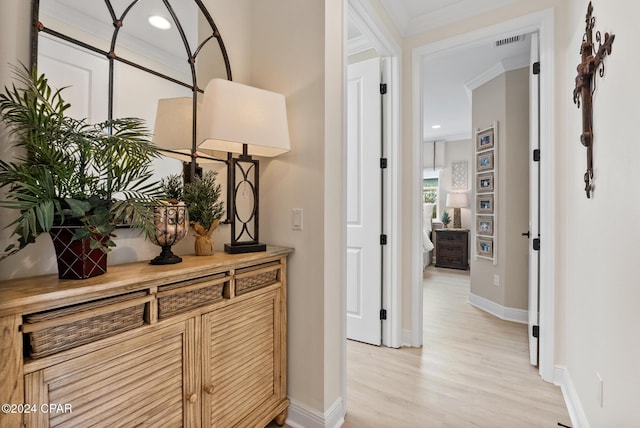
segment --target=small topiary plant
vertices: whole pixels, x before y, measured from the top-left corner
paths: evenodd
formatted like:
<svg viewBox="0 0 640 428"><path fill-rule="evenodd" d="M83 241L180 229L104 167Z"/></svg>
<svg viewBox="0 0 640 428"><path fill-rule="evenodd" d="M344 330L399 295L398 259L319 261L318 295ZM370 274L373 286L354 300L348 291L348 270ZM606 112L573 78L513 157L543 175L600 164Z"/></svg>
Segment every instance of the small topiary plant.
<svg viewBox="0 0 640 428"><path fill-rule="evenodd" d="M449 213L446 211L442 213L441 220L445 227L448 227L448 225L451 221L451 219Z"/></svg>

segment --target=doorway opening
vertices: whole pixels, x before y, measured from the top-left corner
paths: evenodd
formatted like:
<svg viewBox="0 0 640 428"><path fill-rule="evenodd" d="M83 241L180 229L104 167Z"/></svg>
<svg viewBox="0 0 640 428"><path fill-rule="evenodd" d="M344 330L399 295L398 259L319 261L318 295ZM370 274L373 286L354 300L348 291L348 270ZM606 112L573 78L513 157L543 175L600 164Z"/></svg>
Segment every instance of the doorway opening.
<svg viewBox="0 0 640 428"><path fill-rule="evenodd" d="M418 233L422 228L421 202L422 144L424 138L423 117L425 106L421 95L424 83L423 76L425 60L437 58L447 52L465 49L487 41L496 40L516 34L524 34L537 32L540 36L540 104L549 107L540 111L540 150L548 155L540 165L540 191L546 195L541 201L540 230L544 231L544 239L547 243L540 253L540 315L539 326L540 338L539 343L540 351L539 372L544 380L552 382L554 377L553 355L554 341L553 335L554 317L554 280L553 276L554 252L554 235L553 214L555 210L553 194L554 170L553 140L554 136L553 107L553 10L548 10L461 35L414 49L412 59L413 128L412 161L412 231L412 297L412 322L411 337L413 346L422 346L422 269L421 244Z"/></svg>

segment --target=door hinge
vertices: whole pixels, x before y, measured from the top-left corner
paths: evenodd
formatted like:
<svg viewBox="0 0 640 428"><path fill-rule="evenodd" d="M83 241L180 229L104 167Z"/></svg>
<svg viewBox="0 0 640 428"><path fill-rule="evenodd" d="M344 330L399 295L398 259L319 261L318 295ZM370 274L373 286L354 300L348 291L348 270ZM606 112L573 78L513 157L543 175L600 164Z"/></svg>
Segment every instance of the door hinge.
<svg viewBox="0 0 640 428"><path fill-rule="evenodd" d="M540 151L539 149L535 149L534 151L533 149L533 161L538 162L540 161Z"/></svg>
<svg viewBox="0 0 640 428"><path fill-rule="evenodd" d="M532 336L536 338L539 338L539 326L535 325L533 326L532 327Z"/></svg>
<svg viewBox="0 0 640 428"><path fill-rule="evenodd" d="M532 70L534 75L539 75L540 73L540 62L534 62L532 66Z"/></svg>
<svg viewBox="0 0 640 428"><path fill-rule="evenodd" d="M386 169L388 164L388 162L387 158L380 158L380 168L382 169Z"/></svg>
<svg viewBox="0 0 640 428"><path fill-rule="evenodd" d="M380 237L380 245L387 245L387 235L385 234L381 234Z"/></svg>
<svg viewBox="0 0 640 428"><path fill-rule="evenodd" d="M540 250L540 238L534 238L533 241L533 250L538 251Z"/></svg>
<svg viewBox="0 0 640 428"><path fill-rule="evenodd" d="M380 93L381 95L385 95L387 92L387 84L385 83L381 83L380 86Z"/></svg>
<svg viewBox="0 0 640 428"><path fill-rule="evenodd" d="M386 309L381 309L380 312L380 320L386 320L387 318L387 313Z"/></svg>

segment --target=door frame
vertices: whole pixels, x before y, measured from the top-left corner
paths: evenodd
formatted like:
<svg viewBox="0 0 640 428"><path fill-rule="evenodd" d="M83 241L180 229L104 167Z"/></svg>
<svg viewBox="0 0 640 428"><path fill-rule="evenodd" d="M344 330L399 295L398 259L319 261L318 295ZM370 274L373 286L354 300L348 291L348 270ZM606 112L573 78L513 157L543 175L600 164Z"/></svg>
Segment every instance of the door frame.
<svg viewBox="0 0 640 428"><path fill-rule="evenodd" d="M541 180L540 188L545 196L540 203L541 214L540 219L541 229L544 233L541 239L540 266L540 331L539 344L540 350L539 373L546 382L554 382L555 306L555 234L554 219L556 212L554 182L555 184L555 153L553 144L555 135L554 75L555 71L554 44L554 9L547 9L497 24L414 48L412 52L412 152L411 224L412 230L410 246L411 254L412 313L411 346L422 346L423 286L420 232L422 228L421 201L421 181L422 119L423 104L422 97L422 64L424 59L434 57L446 51L472 46L480 42L490 41L508 34L512 35L538 31L540 39L540 104L546 107L540 111L540 147L542 158L540 169Z"/></svg>
<svg viewBox="0 0 640 428"><path fill-rule="evenodd" d="M400 184L400 164L401 160L400 141L400 96L401 92L400 61L401 48L395 41L368 2L361 0L349 0L347 6L348 19L354 22L358 28L380 55L382 61L381 70L389 91L382 99L383 116L382 120L383 156L388 159L387 169L383 173L384 194L382 199L383 211L383 233L388 235L387 245L382 247L383 254L382 261L383 272L382 281L382 307L387 310L388 318L382 325L382 345L396 348L401 346L401 311L402 307L400 262L401 240L400 220L402 215ZM344 287L346 293L346 283Z"/></svg>

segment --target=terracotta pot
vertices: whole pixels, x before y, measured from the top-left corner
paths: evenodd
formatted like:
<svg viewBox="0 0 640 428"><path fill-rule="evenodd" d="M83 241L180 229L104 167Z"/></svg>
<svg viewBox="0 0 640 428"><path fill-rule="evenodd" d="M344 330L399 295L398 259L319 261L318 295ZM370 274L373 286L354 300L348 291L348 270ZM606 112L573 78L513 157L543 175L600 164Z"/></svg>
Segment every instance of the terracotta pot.
<svg viewBox="0 0 640 428"><path fill-rule="evenodd" d="M54 246L57 258L58 274L60 279L84 279L104 274L107 269L107 254L99 248L92 249L90 243L90 239L80 239L72 240L78 226L58 226L51 229L50 233ZM107 237L104 237L101 242L106 243Z"/></svg>
<svg viewBox="0 0 640 428"><path fill-rule="evenodd" d="M208 230L201 226L199 222L195 222L193 226L195 233L195 252L196 256L206 256L214 254L214 244L212 236L213 231L218 227L219 221L215 220L211 225Z"/></svg>

